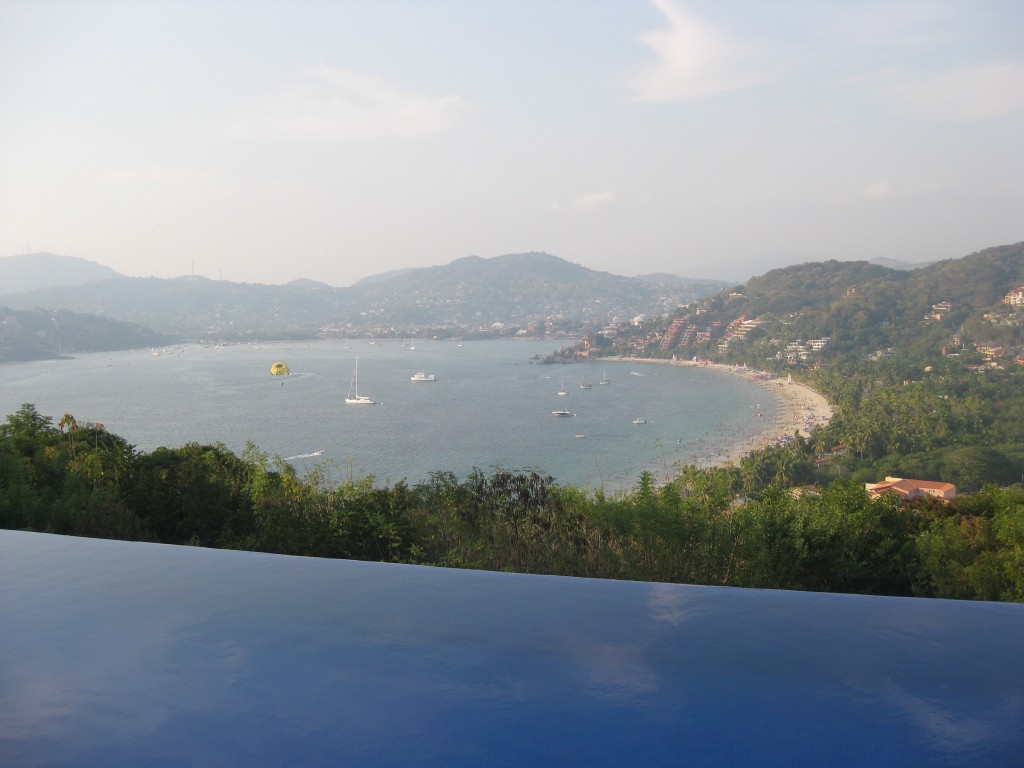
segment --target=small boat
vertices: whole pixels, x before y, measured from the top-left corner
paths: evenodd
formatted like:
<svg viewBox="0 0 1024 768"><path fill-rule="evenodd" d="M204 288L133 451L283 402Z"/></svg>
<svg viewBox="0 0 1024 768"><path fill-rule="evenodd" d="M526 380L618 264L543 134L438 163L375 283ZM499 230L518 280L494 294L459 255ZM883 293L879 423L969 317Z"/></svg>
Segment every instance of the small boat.
<svg viewBox="0 0 1024 768"><path fill-rule="evenodd" d="M632 423L637 424L644 424L646 423L646 419L639 417L638 417L634 419Z"/></svg>
<svg viewBox="0 0 1024 768"><path fill-rule="evenodd" d="M566 409L558 409L551 412L553 416L566 417L574 415L572 412Z"/></svg>
<svg viewBox="0 0 1024 768"><path fill-rule="evenodd" d="M432 382L436 380L435 374L430 374L421 371L413 374L410 378L411 381L418 382Z"/></svg>
<svg viewBox="0 0 1024 768"><path fill-rule="evenodd" d="M581 381L578 388L586 390L592 388L592 385L584 380L581 380Z"/></svg>
<svg viewBox="0 0 1024 768"><path fill-rule="evenodd" d="M564 381L561 383L560 390L556 393L560 396L567 396L568 392L564 389Z"/></svg>
<svg viewBox="0 0 1024 768"><path fill-rule="evenodd" d="M346 404L365 405L371 405L376 404L374 400L368 396L358 394L358 358L356 358L355 368L348 394L345 399Z"/></svg>
<svg viewBox="0 0 1024 768"><path fill-rule="evenodd" d="M603 373L602 379L599 382L600 385L608 385L612 382L607 377L606 369Z"/></svg>

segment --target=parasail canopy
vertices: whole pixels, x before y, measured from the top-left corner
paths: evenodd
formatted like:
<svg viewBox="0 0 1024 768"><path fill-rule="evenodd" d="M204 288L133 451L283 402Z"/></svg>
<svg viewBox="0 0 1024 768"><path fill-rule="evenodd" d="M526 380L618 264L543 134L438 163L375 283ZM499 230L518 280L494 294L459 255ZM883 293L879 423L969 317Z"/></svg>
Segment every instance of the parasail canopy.
<svg viewBox="0 0 1024 768"><path fill-rule="evenodd" d="M287 375L291 372L288 366L285 362L278 361L273 364L270 369L271 374L276 376L283 375Z"/></svg>

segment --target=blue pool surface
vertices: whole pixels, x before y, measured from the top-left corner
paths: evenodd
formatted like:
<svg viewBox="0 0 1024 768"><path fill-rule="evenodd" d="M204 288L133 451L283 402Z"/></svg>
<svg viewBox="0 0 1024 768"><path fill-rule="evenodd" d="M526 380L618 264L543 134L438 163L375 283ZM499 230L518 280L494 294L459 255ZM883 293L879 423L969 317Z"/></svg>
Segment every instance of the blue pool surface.
<svg viewBox="0 0 1024 768"><path fill-rule="evenodd" d="M503 766L749 766L995 766L1024 764L1024 606L577 579L303 558L2 531L0 535L0 765L5 766Z"/></svg>

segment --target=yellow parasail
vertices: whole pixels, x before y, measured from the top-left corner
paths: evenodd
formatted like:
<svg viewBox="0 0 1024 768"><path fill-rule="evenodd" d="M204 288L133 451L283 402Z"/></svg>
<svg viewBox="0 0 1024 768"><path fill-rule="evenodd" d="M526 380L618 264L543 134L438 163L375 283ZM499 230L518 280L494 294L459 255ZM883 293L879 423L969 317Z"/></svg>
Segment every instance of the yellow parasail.
<svg viewBox="0 0 1024 768"><path fill-rule="evenodd" d="M270 369L270 374L277 376L290 374L290 369L286 363L278 361L273 364Z"/></svg>

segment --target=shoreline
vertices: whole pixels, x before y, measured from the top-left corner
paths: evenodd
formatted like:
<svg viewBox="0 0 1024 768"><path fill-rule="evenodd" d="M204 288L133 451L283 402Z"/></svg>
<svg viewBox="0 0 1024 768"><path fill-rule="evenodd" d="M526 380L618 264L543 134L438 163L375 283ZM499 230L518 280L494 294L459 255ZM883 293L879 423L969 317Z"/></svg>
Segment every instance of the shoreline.
<svg viewBox="0 0 1024 768"><path fill-rule="evenodd" d="M806 438L814 427L827 425L834 414L832 406L824 396L808 385L779 378L760 378L764 373L749 368L707 361L675 360L660 358L607 357L608 361L650 363L705 368L720 372L743 377L759 385L768 392L777 405L777 413L774 419L765 423L764 429L728 445L721 447L715 456L706 457L693 463L701 468L719 467L732 465L738 466L742 458L750 452L785 442L798 432Z"/></svg>

